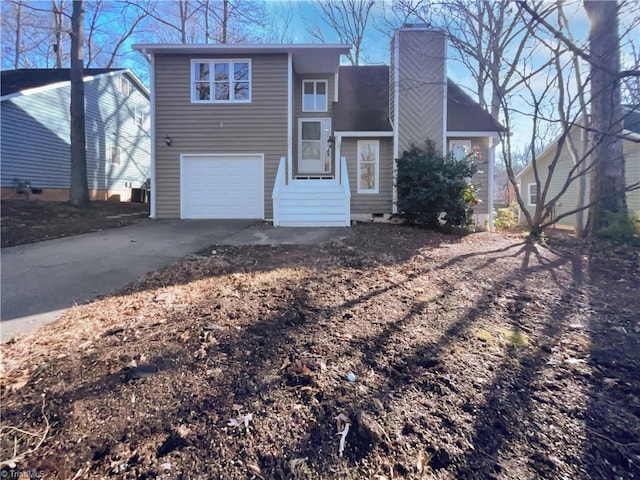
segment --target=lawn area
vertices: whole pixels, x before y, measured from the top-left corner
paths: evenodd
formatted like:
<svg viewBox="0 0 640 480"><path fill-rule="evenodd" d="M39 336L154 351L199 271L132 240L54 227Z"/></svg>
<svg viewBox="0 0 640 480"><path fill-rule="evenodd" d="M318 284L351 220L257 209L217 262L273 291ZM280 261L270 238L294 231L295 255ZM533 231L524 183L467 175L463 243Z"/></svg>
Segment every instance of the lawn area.
<svg viewBox="0 0 640 480"><path fill-rule="evenodd" d="M159 272L151 273L116 295L70 310L60 321L2 347L2 434L0 452L3 469L40 470L49 478L83 478L350 479L535 479L640 478L640 308L638 251L620 247L597 250L568 240L548 247L523 242L521 238L485 233L456 237L405 227L372 224L356 226L348 239L314 247L214 246Z"/></svg>
<svg viewBox="0 0 640 480"><path fill-rule="evenodd" d="M3 248L23 244L106 229L125 226L149 216L149 204L97 201L90 202L89 207L81 209L73 207L66 202L47 202L36 200L19 200L2 200L0 205L1 219L1 243Z"/></svg>

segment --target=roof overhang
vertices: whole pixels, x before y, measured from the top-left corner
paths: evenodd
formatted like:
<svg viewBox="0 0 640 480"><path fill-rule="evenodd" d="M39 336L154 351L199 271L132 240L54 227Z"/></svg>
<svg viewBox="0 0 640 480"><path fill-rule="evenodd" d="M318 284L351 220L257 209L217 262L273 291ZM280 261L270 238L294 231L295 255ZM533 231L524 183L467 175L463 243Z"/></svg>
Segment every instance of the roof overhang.
<svg viewBox="0 0 640 480"><path fill-rule="evenodd" d="M447 137L489 137L500 138L506 132L502 132L494 131L447 131L446 133Z"/></svg>
<svg viewBox="0 0 640 480"><path fill-rule="evenodd" d="M349 53L351 46L344 44L190 44L135 44L132 48L144 54L165 54L200 56L233 55L276 54L291 54L295 71L302 74L309 73L336 73L340 64L340 56Z"/></svg>

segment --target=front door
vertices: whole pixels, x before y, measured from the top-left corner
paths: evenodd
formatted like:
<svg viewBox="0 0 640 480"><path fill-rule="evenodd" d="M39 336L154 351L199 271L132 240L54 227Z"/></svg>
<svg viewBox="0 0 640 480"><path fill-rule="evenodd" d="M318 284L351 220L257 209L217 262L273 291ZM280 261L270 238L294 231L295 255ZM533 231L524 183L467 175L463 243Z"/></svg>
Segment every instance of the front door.
<svg viewBox="0 0 640 480"><path fill-rule="evenodd" d="M299 138L298 173L305 174L316 174L327 173L331 171L331 145L329 141L331 133L331 118L322 118L320 119L300 119L299 124Z"/></svg>

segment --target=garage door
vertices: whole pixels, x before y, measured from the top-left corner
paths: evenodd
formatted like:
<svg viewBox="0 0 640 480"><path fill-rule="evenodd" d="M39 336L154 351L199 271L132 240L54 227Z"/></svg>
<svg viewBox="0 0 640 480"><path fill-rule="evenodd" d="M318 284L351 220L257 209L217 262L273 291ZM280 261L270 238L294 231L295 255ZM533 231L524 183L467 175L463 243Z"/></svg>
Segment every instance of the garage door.
<svg viewBox="0 0 640 480"><path fill-rule="evenodd" d="M251 218L260 219L264 218L264 155L181 155L181 218L202 219L244 219Z"/></svg>

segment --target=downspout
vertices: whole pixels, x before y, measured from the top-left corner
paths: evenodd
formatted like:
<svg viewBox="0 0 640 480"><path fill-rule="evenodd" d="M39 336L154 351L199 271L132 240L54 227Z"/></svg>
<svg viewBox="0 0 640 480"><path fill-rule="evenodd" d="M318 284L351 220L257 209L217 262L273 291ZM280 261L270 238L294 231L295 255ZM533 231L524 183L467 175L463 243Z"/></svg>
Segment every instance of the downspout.
<svg viewBox="0 0 640 480"><path fill-rule="evenodd" d="M151 166L150 189L150 218L155 219L156 217L156 137L155 124L156 120L155 109L155 58L154 54L149 54L145 48L142 51L143 56L147 61L149 65L150 79L150 106L151 110L150 119L150 144Z"/></svg>
<svg viewBox="0 0 640 480"><path fill-rule="evenodd" d="M292 161L293 151L293 137L292 139L293 131L293 69L292 54L290 51L288 54L288 102L287 113L288 117L287 128L287 155L289 160L288 165ZM287 178L291 178L293 172L288 172Z"/></svg>
<svg viewBox="0 0 640 480"><path fill-rule="evenodd" d="M393 183L392 196L392 213L397 215L398 211L397 203L398 203L397 185L398 169L399 147L399 90L399 35L396 31L394 39L394 54L393 77L394 104L393 133L393 170L392 179Z"/></svg>

